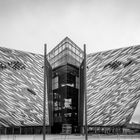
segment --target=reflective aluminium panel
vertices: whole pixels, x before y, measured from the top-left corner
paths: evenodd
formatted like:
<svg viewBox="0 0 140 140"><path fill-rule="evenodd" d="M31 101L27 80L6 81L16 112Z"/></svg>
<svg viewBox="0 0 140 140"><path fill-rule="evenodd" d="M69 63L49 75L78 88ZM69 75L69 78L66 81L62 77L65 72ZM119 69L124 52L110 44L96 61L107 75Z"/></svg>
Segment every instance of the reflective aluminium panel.
<svg viewBox="0 0 140 140"><path fill-rule="evenodd" d="M44 73L43 64L44 59L43 56L30 53L21 52L21 51L12 50L4 48L0 48L0 127L3 126L7 127L12 126L38 126L43 124L43 77ZM49 123L48 112L48 105L46 108L46 125L50 124Z"/></svg>
<svg viewBox="0 0 140 140"><path fill-rule="evenodd" d="M88 125L98 125L105 126L120 125L124 125L128 123L131 119L137 105L140 99L140 46L131 46L133 47L124 48L113 50L91 54L87 55L87 106L88 110L87 115L88 121Z"/></svg>

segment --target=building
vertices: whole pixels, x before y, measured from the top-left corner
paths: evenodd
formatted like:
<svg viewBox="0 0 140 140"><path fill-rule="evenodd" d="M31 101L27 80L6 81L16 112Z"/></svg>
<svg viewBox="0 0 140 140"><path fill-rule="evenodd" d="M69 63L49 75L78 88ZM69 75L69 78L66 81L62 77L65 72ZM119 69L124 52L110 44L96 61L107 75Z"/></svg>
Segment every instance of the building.
<svg viewBox="0 0 140 140"><path fill-rule="evenodd" d="M1 133L4 134L9 134L18 133L22 134L27 133L40 133L42 129L43 111L43 56L30 53L21 52L21 51L12 50L5 48L0 47L0 80L1 78L0 85L0 97L1 95L0 102L0 123ZM50 125L49 124L48 106L46 109L46 125Z"/></svg>
<svg viewBox="0 0 140 140"><path fill-rule="evenodd" d="M87 68L86 72L87 94L87 117L88 131L94 133L122 133L122 129L126 127L130 121L137 105L140 99L140 62L139 64L140 58L139 56L140 52L140 46L133 46L130 47L91 54L87 54ZM0 102L0 134L38 134L42 133L43 117L43 80L44 64L43 55L41 55L3 48L1 46L0 51L0 95L1 95ZM46 133L62 133L63 126L67 124L72 128L72 133L82 133L82 129L84 128L84 58L84 52L70 39L66 37L51 51L47 55L47 93L46 116Z"/></svg>
<svg viewBox="0 0 140 140"><path fill-rule="evenodd" d="M87 74L87 93L88 109L87 113L88 119L88 125L97 127L99 129L103 126L111 129L113 129L109 131L121 132L123 128L127 126L130 121L135 110L140 99L140 85L139 87L140 81L140 56L139 58L140 50L140 46L132 46L130 47L117 49L93 54L89 54L87 57L87 67L88 65Z"/></svg>
<svg viewBox="0 0 140 140"><path fill-rule="evenodd" d="M82 76L83 70L81 67L84 57L83 51L73 42L68 38L66 38L60 42L49 54L48 52L48 60L52 68L52 82L53 102L53 111L52 109L53 115L53 120L52 125L53 123L52 132L55 133L61 133L62 131L62 125L65 124L72 124L72 132L77 131L76 128L82 124L83 118L82 111L83 113L83 100L82 102L80 101L84 99L79 97L83 96L83 89L81 92L80 89L80 72ZM78 116L82 116L80 117L78 119Z"/></svg>

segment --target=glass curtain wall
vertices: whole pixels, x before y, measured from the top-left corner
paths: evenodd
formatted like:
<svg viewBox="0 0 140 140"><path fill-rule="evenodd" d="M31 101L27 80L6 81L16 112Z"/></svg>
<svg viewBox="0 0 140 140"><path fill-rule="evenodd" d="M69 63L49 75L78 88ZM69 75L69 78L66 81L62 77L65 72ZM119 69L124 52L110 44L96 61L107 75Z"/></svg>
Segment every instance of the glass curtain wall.
<svg viewBox="0 0 140 140"><path fill-rule="evenodd" d="M57 45L47 56L50 63L53 69L59 66L60 66L64 65L68 63L73 65L79 67L81 63L83 60L83 51L73 42L68 38L66 38L61 42L59 42L61 43Z"/></svg>
<svg viewBox="0 0 140 140"><path fill-rule="evenodd" d="M59 133L63 132L63 124L70 124L72 133L74 133L78 132L78 108L79 100L78 100L80 93L79 94L80 83L79 72L79 68L83 60L83 51L73 42L68 38L67 37L62 41L47 55L49 63L51 64L53 73L52 79L53 99L53 125L52 132L55 133Z"/></svg>

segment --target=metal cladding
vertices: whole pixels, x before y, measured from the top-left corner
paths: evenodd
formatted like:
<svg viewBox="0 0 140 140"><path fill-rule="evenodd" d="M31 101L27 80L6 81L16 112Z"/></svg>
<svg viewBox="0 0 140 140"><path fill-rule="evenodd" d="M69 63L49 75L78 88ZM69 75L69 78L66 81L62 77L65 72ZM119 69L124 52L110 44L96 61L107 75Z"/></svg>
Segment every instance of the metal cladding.
<svg viewBox="0 0 140 140"><path fill-rule="evenodd" d="M31 53L27 53L19 51L2 48L0 46L0 126L8 127L11 126L36 126L43 125L43 78L44 72L43 65L43 56L41 55L36 55ZM46 125L50 124L49 123L48 112L48 107L46 107Z"/></svg>
<svg viewBox="0 0 140 140"><path fill-rule="evenodd" d="M128 123L130 120L138 103L140 99L140 46L131 46L133 47L124 48L113 50L91 54L87 55L87 115L88 125L105 126L115 126L113 125L119 126L117 125L122 126Z"/></svg>

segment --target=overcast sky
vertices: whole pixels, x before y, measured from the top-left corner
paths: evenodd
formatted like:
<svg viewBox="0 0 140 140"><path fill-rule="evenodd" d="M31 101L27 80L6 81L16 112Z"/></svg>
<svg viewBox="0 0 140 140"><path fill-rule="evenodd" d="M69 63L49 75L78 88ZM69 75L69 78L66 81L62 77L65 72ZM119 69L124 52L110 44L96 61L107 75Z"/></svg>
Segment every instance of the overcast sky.
<svg viewBox="0 0 140 140"><path fill-rule="evenodd" d="M61 40L67 36L73 40L79 47L83 48L84 42L87 46L87 53L95 52L123 47L140 44L140 0L0 0L0 46L15 49L36 53L43 54L43 47L44 43L48 43L48 51L49 51L58 44Z"/></svg>
<svg viewBox="0 0 140 140"><path fill-rule="evenodd" d="M46 43L48 44L48 52L61 41L61 40L67 36L71 38L79 47L83 48L83 43L87 44L87 52L94 52L116 48L125 47L132 45L140 44L140 0L0 0L0 46L16 49L37 53L43 53L43 44Z"/></svg>

